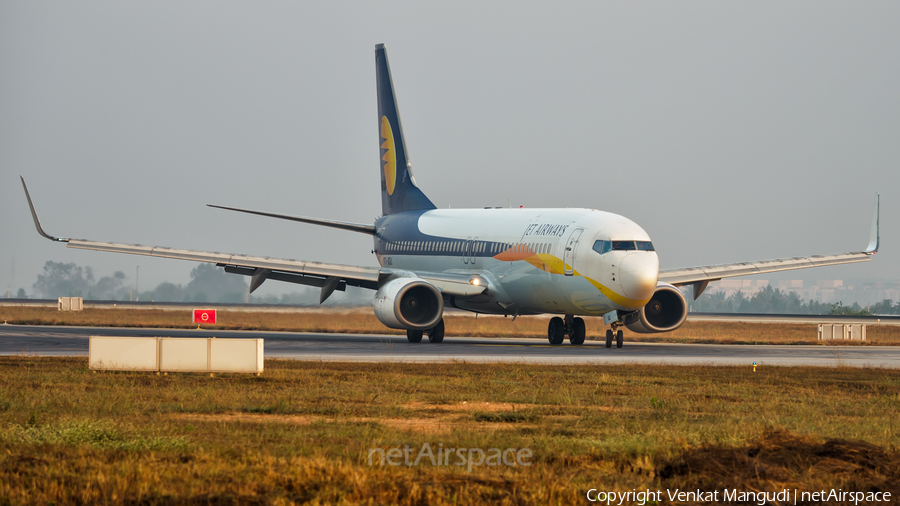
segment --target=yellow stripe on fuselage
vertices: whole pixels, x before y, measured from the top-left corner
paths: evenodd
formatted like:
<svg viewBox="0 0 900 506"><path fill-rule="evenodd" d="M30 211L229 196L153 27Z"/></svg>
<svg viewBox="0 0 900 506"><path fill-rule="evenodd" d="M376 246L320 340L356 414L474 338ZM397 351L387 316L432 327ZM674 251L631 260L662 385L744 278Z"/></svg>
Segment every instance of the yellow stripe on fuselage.
<svg viewBox="0 0 900 506"><path fill-rule="evenodd" d="M521 260L526 262L539 269L552 274L563 275L569 266L562 260L550 254L537 254L527 247L523 252L507 250L492 257L498 260L511 262ZM635 300L618 293L605 285L572 269L574 276L581 276L589 282L611 301L619 306L636 309L642 307L648 303L650 299L642 300Z"/></svg>

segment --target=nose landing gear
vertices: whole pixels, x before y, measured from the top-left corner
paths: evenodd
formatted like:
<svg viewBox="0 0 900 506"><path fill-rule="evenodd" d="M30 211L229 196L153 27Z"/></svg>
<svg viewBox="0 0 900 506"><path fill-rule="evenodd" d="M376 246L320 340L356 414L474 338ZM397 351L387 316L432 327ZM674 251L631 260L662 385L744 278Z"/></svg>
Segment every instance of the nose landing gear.
<svg viewBox="0 0 900 506"><path fill-rule="evenodd" d="M608 329L606 332L606 348L611 348L613 340L613 337L615 337L616 343L617 348L623 348L623 330L614 330L618 326L615 322L612 325L612 329Z"/></svg>

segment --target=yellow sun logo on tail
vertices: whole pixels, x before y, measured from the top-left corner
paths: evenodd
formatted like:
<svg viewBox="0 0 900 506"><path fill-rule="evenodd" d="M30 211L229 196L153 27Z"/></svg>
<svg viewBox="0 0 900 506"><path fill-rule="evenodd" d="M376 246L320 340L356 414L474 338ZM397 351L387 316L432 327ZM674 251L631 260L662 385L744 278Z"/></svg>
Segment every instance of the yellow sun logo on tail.
<svg viewBox="0 0 900 506"><path fill-rule="evenodd" d="M391 126L387 118L382 116L380 132L381 138L385 139L380 148L386 150L382 158L384 162L383 169L386 184L386 188L389 195L392 195L395 188L396 178L396 161L395 148Z"/></svg>

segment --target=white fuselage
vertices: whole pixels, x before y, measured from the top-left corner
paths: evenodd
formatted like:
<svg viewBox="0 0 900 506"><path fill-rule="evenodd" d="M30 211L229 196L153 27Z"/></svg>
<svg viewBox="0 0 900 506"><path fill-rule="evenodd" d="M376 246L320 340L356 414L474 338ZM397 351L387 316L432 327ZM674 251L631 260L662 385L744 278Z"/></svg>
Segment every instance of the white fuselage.
<svg viewBox="0 0 900 506"><path fill-rule="evenodd" d="M383 217L377 222L376 251L379 262L383 267L423 272L478 274L488 281L488 293L472 298L452 299L451 305L462 309L495 314L523 314L548 313L598 316L613 310L636 310L647 303L656 289L659 266L657 252L646 249L650 242L648 234L634 222L616 214L586 209L508 209L503 208L417 211ZM609 241L619 247L637 244L645 250L635 248L604 251L598 241Z"/></svg>

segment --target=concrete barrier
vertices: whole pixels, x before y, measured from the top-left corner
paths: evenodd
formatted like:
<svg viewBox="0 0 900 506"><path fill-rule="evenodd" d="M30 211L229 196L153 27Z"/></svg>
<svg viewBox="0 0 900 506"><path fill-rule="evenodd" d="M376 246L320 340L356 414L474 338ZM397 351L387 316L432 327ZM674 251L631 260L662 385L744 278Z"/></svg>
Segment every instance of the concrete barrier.
<svg viewBox="0 0 900 506"><path fill-rule="evenodd" d="M89 342L89 368L96 370L155 371L159 371L159 354L157 338L119 337L91 336Z"/></svg>
<svg viewBox="0 0 900 506"><path fill-rule="evenodd" d="M263 339L209 339L209 372L261 373L263 371L264 345Z"/></svg>
<svg viewBox="0 0 900 506"><path fill-rule="evenodd" d="M818 340L845 340L866 341L866 324L818 324Z"/></svg>
<svg viewBox="0 0 900 506"><path fill-rule="evenodd" d="M264 348L264 339L175 338L91 336L89 343L89 367L94 370L177 372L221 372L261 374L263 370Z"/></svg>
<svg viewBox="0 0 900 506"><path fill-rule="evenodd" d="M83 297L58 297L58 311L83 311Z"/></svg>
<svg viewBox="0 0 900 506"><path fill-rule="evenodd" d="M167 372L209 372L209 339L203 338L159 338L160 360L160 371Z"/></svg>

